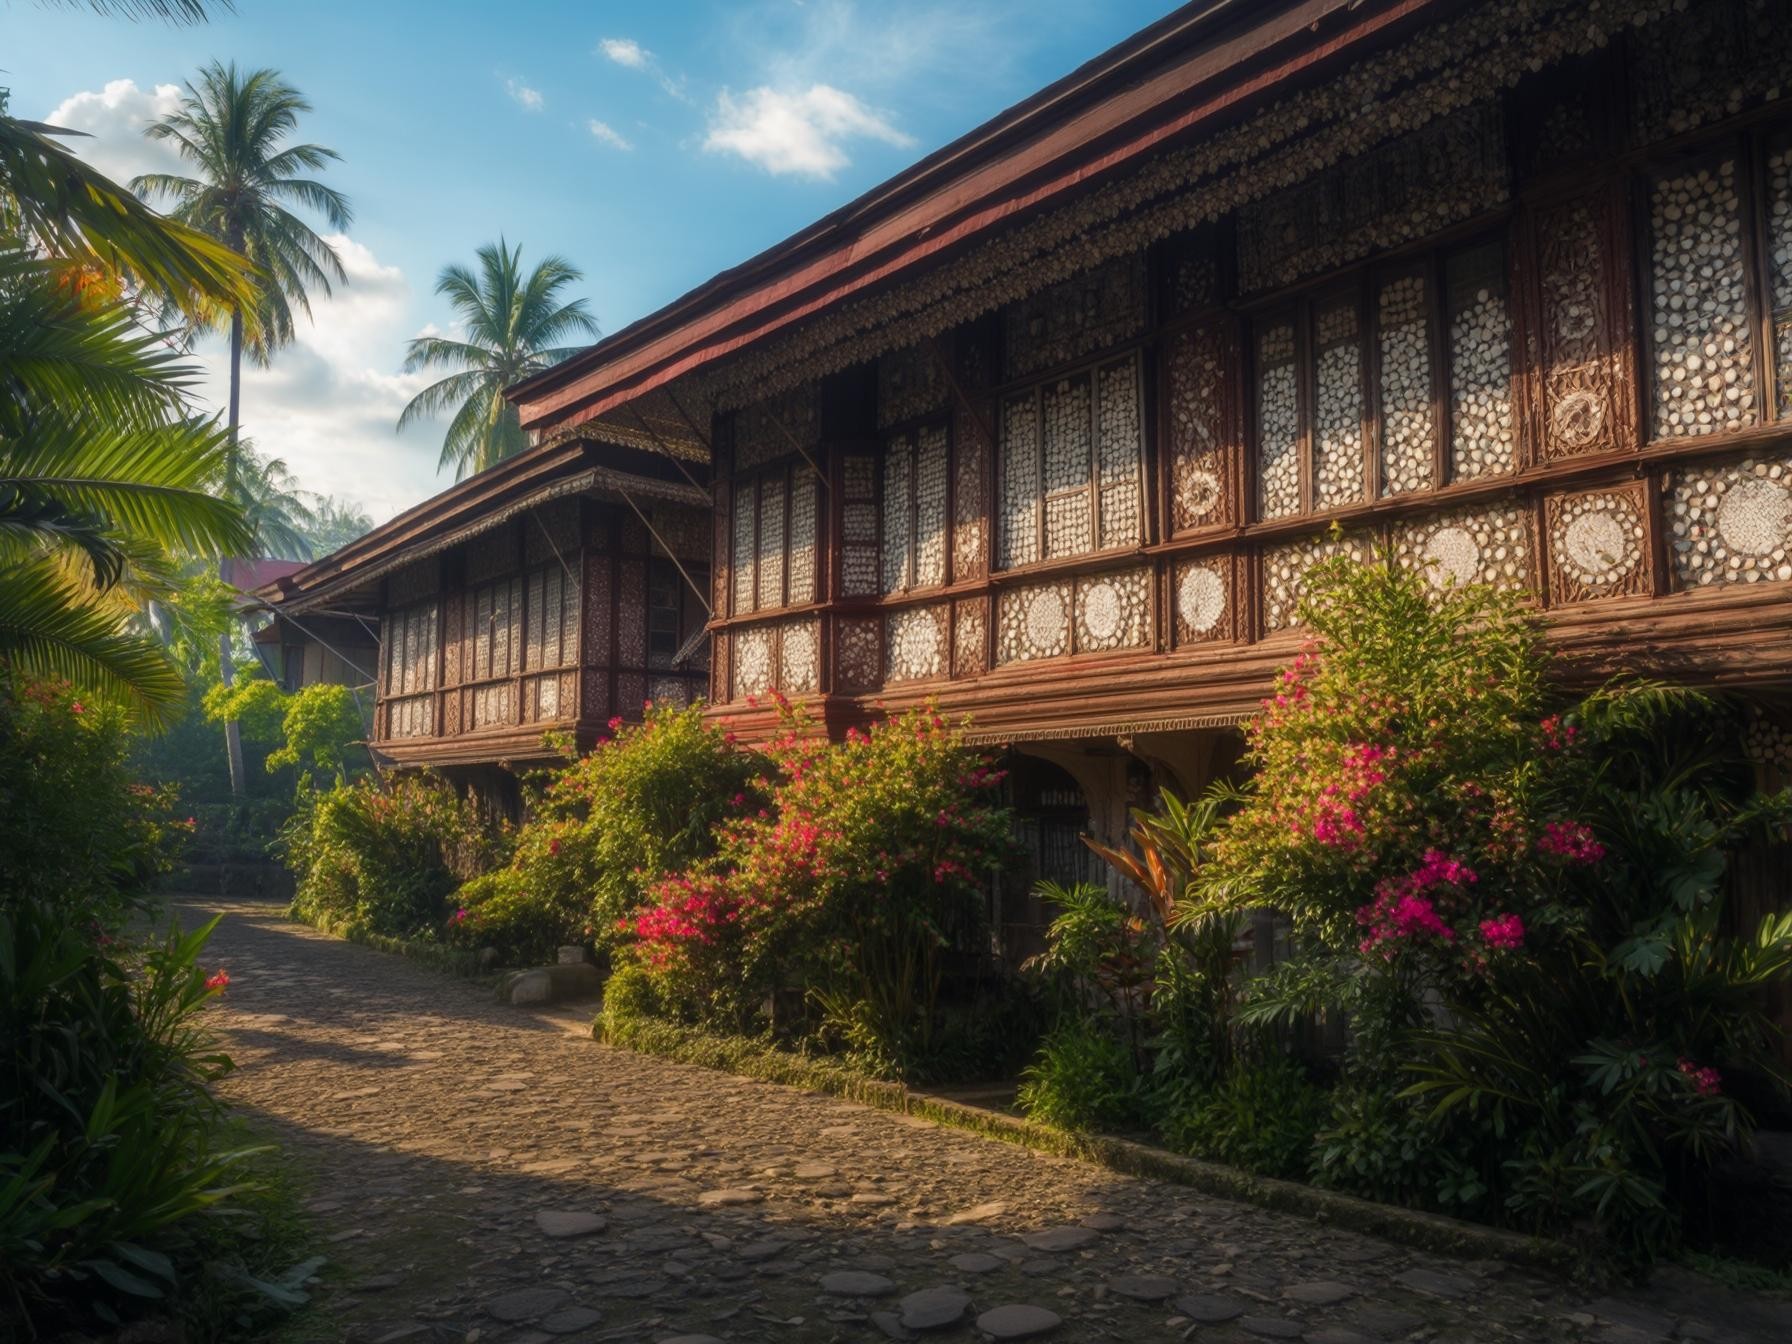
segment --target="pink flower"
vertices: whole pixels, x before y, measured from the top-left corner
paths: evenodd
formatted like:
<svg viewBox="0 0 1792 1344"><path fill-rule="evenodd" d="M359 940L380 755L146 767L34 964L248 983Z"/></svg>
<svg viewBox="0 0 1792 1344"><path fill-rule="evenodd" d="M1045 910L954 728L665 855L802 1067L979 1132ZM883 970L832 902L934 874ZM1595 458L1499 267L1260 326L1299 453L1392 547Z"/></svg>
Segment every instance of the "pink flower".
<svg viewBox="0 0 1792 1344"><path fill-rule="evenodd" d="M464 922L470 918L470 912L465 908L458 908L450 917L450 923L455 924L459 924Z"/></svg>
<svg viewBox="0 0 1792 1344"><path fill-rule="evenodd" d="M1560 858L1571 864L1593 864L1603 859L1607 850L1594 836L1590 828L1580 822L1550 822L1545 825L1543 834L1536 843L1540 853Z"/></svg>
<svg viewBox="0 0 1792 1344"><path fill-rule="evenodd" d="M85 713L85 706L81 701L76 700L71 703L70 708L73 715L80 716Z"/></svg>
<svg viewBox="0 0 1792 1344"><path fill-rule="evenodd" d="M1503 914L1483 921L1478 926L1483 939L1491 947L1511 950L1523 946L1525 931L1521 918L1515 914Z"/></svg>
<svg viewBox="0 0 1792 1344"><path fill-rule="evenodd" d="M205 980L204 985L207 990L220 992L230 984L230 977L225 969L221 968Z"/></svg>
<svg viewBox="0 0 1792 1344"><path fill-rule="evenodd" d="M562 842L557 836L549 840L548 845L549 853L556 856L561 852Z"/></svg>
<svg viewBox="0 0 1792 1344"><path fill-rule="evenodd" d="M1699 1095L1708 1097L1719 1095L1721 1091L1721 1073L1711 1066L1699 1066L1693 1061L1682 1056L1677 1063L1678 1070L1693 1081Z"/></svg>

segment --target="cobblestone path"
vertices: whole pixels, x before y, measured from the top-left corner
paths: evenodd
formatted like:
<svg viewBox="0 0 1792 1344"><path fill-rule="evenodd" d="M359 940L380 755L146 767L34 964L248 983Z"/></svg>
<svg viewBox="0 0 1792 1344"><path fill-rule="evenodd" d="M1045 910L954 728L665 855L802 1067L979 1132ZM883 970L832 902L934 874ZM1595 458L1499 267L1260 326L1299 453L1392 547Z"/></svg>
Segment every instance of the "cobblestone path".
<svg viewBox="0 0 1792 1344"><path fill-rule="evenodd" d="M1792 1340L1786 1305L1705 1290L1603 1298L1501 1263L1456 1261L845 1102L602 1047L583 1035L583 1016L539 1016L495 1004L481 988L292 924L267 905L196 900L182 909L189 921L224 911L209 958L233 976L217 1020L240 1069L224 1084L230 1101L280 1138L311 1181L309 1205L337 1270L325 1282L311 1335L363 1342L798 1341L1024 1338L1038 1325L1052 1341L1195 1339L1207 1344L1286 1339L1322 1344L1407 1340L1478 1344L1502 1341Z"/></svg>

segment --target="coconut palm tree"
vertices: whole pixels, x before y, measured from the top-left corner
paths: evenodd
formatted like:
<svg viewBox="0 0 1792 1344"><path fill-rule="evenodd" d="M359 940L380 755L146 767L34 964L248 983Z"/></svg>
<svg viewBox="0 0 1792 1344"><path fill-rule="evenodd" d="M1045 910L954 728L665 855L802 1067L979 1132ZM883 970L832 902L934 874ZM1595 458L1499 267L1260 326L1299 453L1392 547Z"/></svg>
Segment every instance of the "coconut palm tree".
<svg viewBox="0 0 1792 1344"><path fill-rule="evenodd" d="M137 323L131 304L99 287L82 284L90 272L48 259L15 238L0 241L0 660L33 677L65 680L123 701L151 722L183 695L182 677L156 642L126 628L139 598L172 575L171 554L219 557L247 545L251 536L236 505L207 492L229 454L227 431L192 414L186 396L198 372Z"/></svg>
<svg viewBox="0 0 1792 1344"><path fill-rule="evenodd" d="M230 347L228 425L231 447L220 486L225 497L248 503L242 461L237 448L243 355L264 366L294 335L294 306L310 316L309 291L331 294L331 283L347 279L336 249L289 207L313 211L339 232L350 226L353 212L345 196L304 173L318 173L341 156L322 145L289 142L310 103L270 68L240 73L235 65L211 62L189 83L179 108L144 130L149 138L172 143L198 175L148 174L132 182L142 195L170 200L174 219L221 241L259 266L263 279L252 307L233 305L227 311ZM225 723L233 792L242 793L244 784L240 734L234 722ZM220 642L221 677L228 687L234 671L227 635Z"/></svg>
<svg viewBox="0 0 1792 1344"><path fill-rule="evenodd" d="M597 336L598 327L581 298L560 304L559 292L582 279L582 273L558 256L547 256L524 278L520 247L511 250L502 239L478 249L479 276L458 264L442 269L434 291L449 298L464 339L430 336L412 339L403 367L406 372L436 368L458 370L421 391L400 414L398 429L420 419L451 415L437 470L453 465L457 480L521 451L528 444L516 410L502 395L504 388L576 354L581 347L557 344L572 335Z"/></svg>

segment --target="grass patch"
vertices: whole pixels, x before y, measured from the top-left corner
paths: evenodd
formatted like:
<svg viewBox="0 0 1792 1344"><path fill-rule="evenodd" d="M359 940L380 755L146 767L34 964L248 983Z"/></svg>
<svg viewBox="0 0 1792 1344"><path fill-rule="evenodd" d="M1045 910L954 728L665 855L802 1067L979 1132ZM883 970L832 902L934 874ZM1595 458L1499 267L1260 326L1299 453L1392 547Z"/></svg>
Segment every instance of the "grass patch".
<svg viewBox="0 0 1792 1344"><path fill-rule="evenodd" d="M663 1058L832 1095L1127 1174L1179 1184L1213 1195L1296 1215L1433 1252L1473 1258L1497 1258L1561 1274L1578 1269L1579 1259L1563 1244L1428 1213L1369 1201L1292 1181L1262 1177L1231 1167L1180 1155L1152 1145L1106 1135L1074 1132L926 1093L865 1075L838 1061L798 1055L764 1041L704 1031L653 1018L635 1017L612 1020L600 1014L593 1025L593 1036L604 1043Z"/></svg>

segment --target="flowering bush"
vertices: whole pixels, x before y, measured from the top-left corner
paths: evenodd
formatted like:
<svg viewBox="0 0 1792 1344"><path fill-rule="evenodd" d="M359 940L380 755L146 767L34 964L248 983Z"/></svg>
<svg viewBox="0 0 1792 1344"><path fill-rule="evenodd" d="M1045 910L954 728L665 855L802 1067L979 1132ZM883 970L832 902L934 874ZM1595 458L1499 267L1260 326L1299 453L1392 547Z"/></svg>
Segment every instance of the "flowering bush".
<svg viewBox="0 0 1792 1344"><path fill-rule="evenodd" d="M881 1070L900 1071L935 1051L946 956L954 949L973 949L984 917L984 883L1011 853L1009 818L990 793L1001 778L964 745L961 730L927 707L832 742L813 731L805 713L780 700L785 732L764 749L775 770L763 807L739 797L744 813L723 826L714 859L659 882L631 924L638 961L660 976L664 999L696 1015L743 1023L771 990L797 984L821 1011L824 1028Z"/></svg>
<svg viewBox="0 0 1792 1344"><path fill-rule="evenodd" d="M534 799L509 866L470 882L455 898L467 914L450 928L456 941L497 948L508 961L545 956L562 943L588 943L607 950L620 936L653 883L710 855L723 822L762 802L763 758L733 748L731 735L705 722L701 708L652 705L639 725L612 719L609 737L588 754L553 775Z"/></svg>
<svg viewBox="0 0 1792 1344"><path fill-rule="evenodd" d="M297 882L293 914L314 922L401 937L433 938L439 935L450 910L449 899L462 882L500 862L509 837L487 823L472 800L461 798L440 778L425 774L341 783L322 793L301 789L299 807L279 842Z"/></svg>
<svg viewBox="0 0 1792 1344"><path fill-rule="evenodd" d="M1745 938L1725 936L1723 875L1729 850L1759 823L1789 815L1786 798L1756 799L1725 710L1696 694L1648 684L1613 685L1564 711L1551 703L1539 633L1518 600L1478 586L1437 591L1396 565L1337 560L1314 572L1304 614L1313 634L1247 729L1251 775L1196 882L1202 911L1272 906L1291 918L1302 954L1246 990L1245 1022L1293 1021L1312 1009L1349 1011L1354 1026L1337 1128L1319 1135L1320 1170L1329 1183L1441 1205L1477 1203L1511 1222L1554 1233L1577 1221L1595 1228L1605 1250L1644 1260L1675 1240L1703 1173L1752 1121L1723 1085L1730 1070L1782 1086L1758 989L1792 975L1792 914L1768 920ZM1413 1126L1441 1145L1471 1134L1477 1147L1467 1168L1443 1170L1428 1196L1389 1157L1403 1143L1412 1165L1430 1164Z"/></svg>

